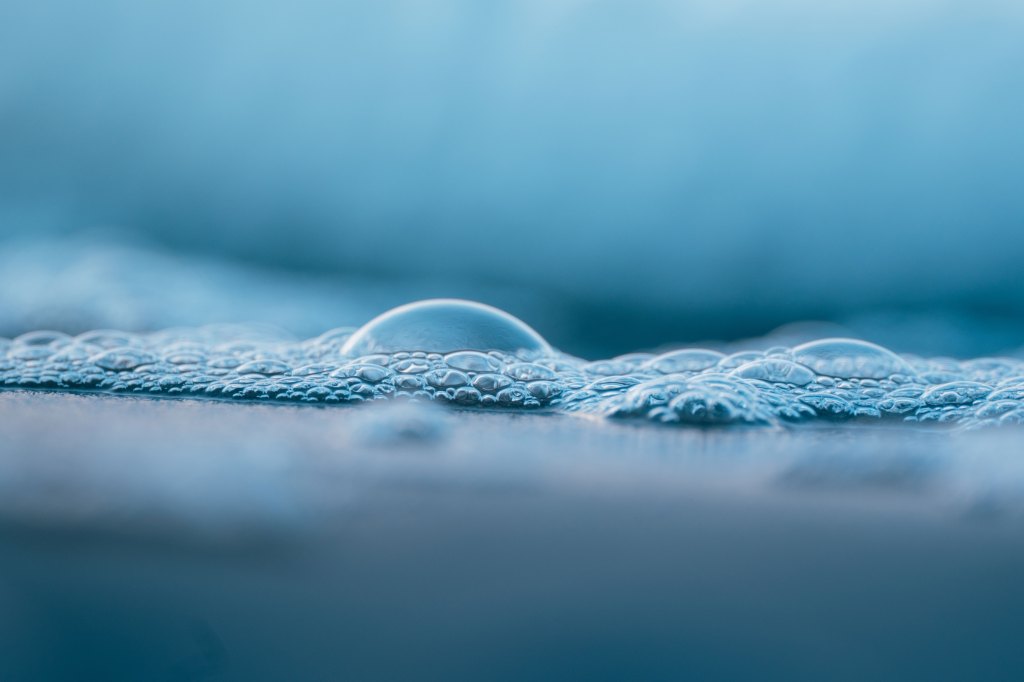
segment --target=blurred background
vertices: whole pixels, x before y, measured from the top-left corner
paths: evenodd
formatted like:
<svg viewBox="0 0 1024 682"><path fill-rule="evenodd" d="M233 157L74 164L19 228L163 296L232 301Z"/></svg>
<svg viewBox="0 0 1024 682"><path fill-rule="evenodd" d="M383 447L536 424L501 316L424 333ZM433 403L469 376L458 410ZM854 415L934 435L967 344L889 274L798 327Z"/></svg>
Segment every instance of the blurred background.
<svg viewBox="0 0 1024 682"><path fill-rule="evenodd" d="M0 8L0 336L46 327L73 332L101 326L144 330L172 325L246 321L275 324L301 336L362 322L391 305L442 294L484 300L524 318L564 350L593 357L678 343L760 336L790 322L812 320L907 351L960 355L1010 352L1024 344L1024 125L1024 4L1010 0L770 0L381 0L377 2L271 1L8 0Z"/></svg>

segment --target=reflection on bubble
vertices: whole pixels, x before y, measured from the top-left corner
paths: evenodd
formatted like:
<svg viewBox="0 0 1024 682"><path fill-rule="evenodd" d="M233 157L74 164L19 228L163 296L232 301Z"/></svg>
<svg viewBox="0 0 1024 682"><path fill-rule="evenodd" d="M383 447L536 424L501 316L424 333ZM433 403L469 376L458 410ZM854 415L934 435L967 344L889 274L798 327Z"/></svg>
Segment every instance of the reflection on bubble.
<svg viewBox="0 0 1024 682"><path fill-rule="evenodd" d="M703 349L684 349L663 354L649 361L648 366L656 371L665 374L693 371L701 371L717 365L725 356L721 353L716 351Z"/></svg>
<svg viewBox="0 0 1024 682"><path fill-rule="evenodd" d="M478 303L455 299L434 299L404 305L389 311L372 320L355 332L341 349L342 354L348 357L356 357L373 353L391 353L403 351L425 351L441 353L470 350L516 352L520 351L549 352L550 348L540 335L520 320L498 309Z"/></svg>
<svg viewBox="0 0 1024 682"><path fill-rule="evenodd" d="M912 374L913 370L905 361L890 351L880 346L863 341L851 339L823 339L798 346L793 349L794 360L822 375L840 378L863 378L880 379L897 374Z"/></svg>

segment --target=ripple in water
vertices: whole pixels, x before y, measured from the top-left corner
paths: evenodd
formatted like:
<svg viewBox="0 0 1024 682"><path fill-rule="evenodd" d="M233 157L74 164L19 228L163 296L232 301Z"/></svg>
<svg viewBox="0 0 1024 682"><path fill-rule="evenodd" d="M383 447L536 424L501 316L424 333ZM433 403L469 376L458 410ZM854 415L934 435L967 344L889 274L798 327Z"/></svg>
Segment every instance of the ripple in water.
<svg viewBox="0 0 1024 682"><path fill-rule="evenodd" d="M400 398L435 401L476 408L544 409L611 419L641 420L673 425L787 425L852 419L948 423L963 427L1024 422L1024 361L1004 358L960 361L902 357L877 345L854 339L826 339L793 347L725 354L713 350L687 349L656 355L637 353L591 362L557 352L528 325L500 310L472 302L445 299L409 304L385 313L358 329L337 329L305 341L285 340L231 327L170 330L143 335L108 330L88 332L75 337L52 331L36 331L11 339L0 339L0 387L292 403L345 404Z"/></svg>

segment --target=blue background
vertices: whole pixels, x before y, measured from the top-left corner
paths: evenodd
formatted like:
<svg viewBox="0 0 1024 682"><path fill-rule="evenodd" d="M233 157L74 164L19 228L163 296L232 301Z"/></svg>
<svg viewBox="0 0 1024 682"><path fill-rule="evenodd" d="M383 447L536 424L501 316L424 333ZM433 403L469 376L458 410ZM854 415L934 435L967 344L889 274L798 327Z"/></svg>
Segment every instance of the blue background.
<svg viewBox="0 0 1024 682"><path fill-rule="evenodd" d="M364 301L375 290L386 305L424 296L453 295L484 299L525 317L563 347L582 352L619 352L671 342L758 335L795 319L830 319L896 346L927 351L942 334L971 338L934 349L952 353L997 352L1022 340L1024 235L1024 6L1016 2L728 0L610 2L603 0L321 2L317 0L140 3L126 0L14 2L0 9L0 304L0 335L34 325L74 328L116 323L137 327L255 317L309 334L332 324L358 324L380 306L346 307L338 298ZM149 313L125 319L88 313L58 287L25 300L25 271L40 273L37 288L67 272L94 243L137 246L179 263L170 287L202 259L249 269L257 280L315 278L320 284L291 297L317 315L261 314L242 284L198 286L196 299L227 301L212 311L166 311L176 303L157 297L135 304ZM117 257L65 289L114 297L105 283L127 267ZM336 298L330 286L359 280Z"/></svg>

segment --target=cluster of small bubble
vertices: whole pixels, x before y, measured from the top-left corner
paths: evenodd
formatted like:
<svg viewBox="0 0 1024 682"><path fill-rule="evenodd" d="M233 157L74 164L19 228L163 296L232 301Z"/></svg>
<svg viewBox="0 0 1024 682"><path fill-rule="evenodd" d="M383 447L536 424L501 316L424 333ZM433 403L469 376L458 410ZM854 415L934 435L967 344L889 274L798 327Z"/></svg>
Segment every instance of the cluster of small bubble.
<svg viewBox="0 0 1024 682"><path fill-rule="evenodd" d="M762 351L746 351L727 355L710 350L688 349L657 355L636 354L585 366L589 372L606 374L566 398L573 408L615 418L641 417L666 424L750 424L777 425L857 419L947 423L967 427L983 424L1024 424L1024 362L1010 357L964 361L899 356L880 346L854 339L823 339L792 348L778 347Z"/></svg>
<svg viewBox="0 0 1024 682"><path fill-rule="evenodd" d="M74 337L54 331L31 332L11 340L0 339L0 387L102 392L157 396L182 396L248 401L316 403L355 403L369 400L405 397L483 407L535 408L550 404L559 391L554 370L528 361L528 354L470 351L448 353L408 352L381 353L345 359L339 351L354 330L347 328L330 331L313 339L296 342L273 340L224 340L208 330L176 330L146 335L109 331L90 332Z"/></svg>
<svg viewBox="0 0 1024 682"><path fill-rule="evenodd" d="M724 354L713 350L687 349L658 354L636 353L593 363L552 351L510 352L466 350L447 353L395 352L347 357L340 351L354 330L336 329L310 340L232 339L211 330L174 330L144 335L98 330L75 336L43 330L0 341L0 388L106 392L120 394L292 403L349 403L405 397L479 408L541 408L616 419L638 419L680 425L776 425L854 419L949 423L962 426L1024 422L1024 360L1001 358L964 361L899 356L879 346L853 339L827 339L793 347Z"/></svg>

